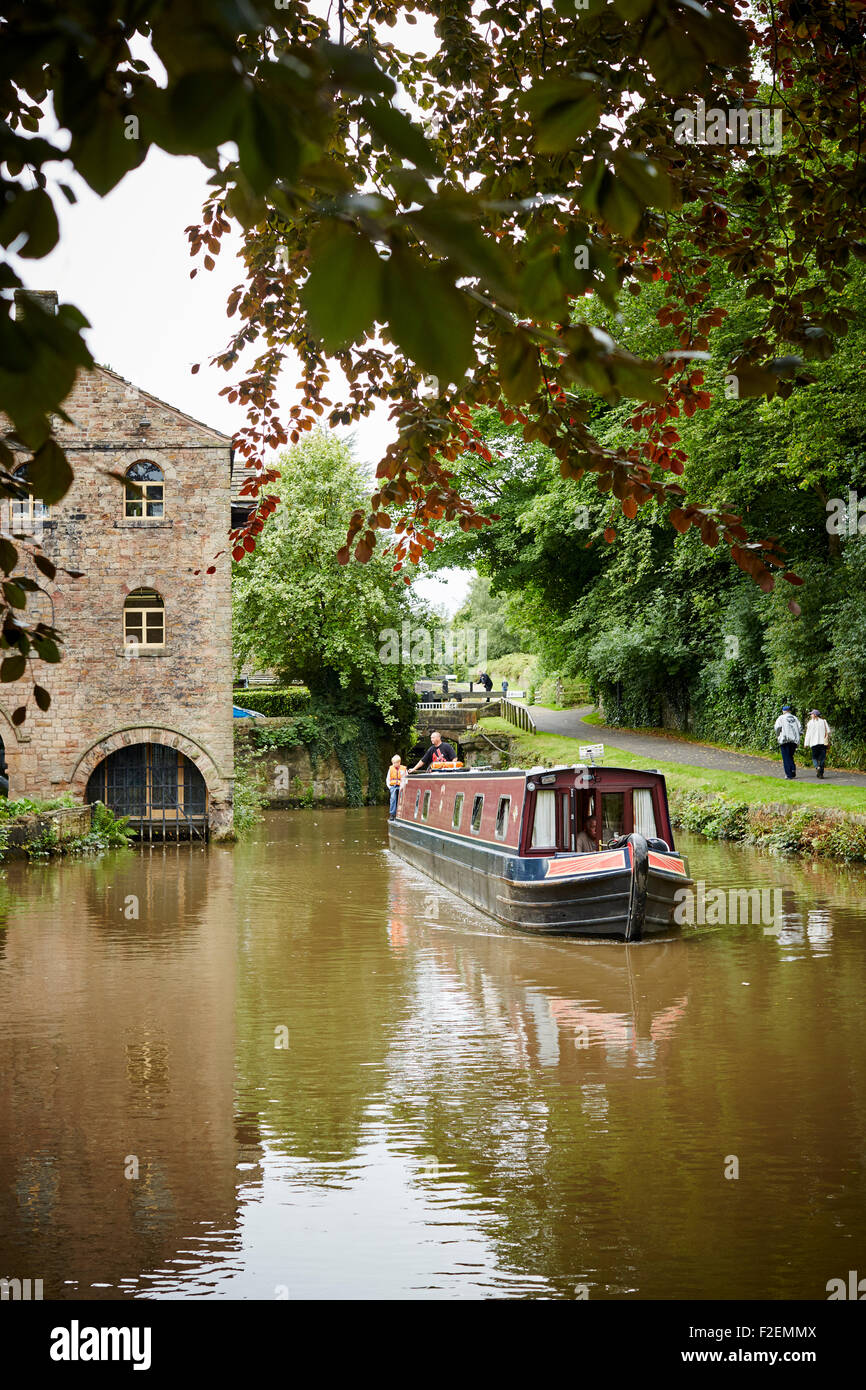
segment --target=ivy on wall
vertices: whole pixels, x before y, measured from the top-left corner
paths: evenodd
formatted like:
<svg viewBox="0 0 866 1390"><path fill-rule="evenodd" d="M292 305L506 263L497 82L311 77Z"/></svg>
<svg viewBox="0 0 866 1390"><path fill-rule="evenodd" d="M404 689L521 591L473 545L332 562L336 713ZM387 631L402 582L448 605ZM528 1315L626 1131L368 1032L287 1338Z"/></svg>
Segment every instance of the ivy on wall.
<svg viewBox="0 0 866 1390"><path fill-rule="evenodd" d="M380 803L384 798L384 779L379 746L383 731L381 725L368 716L342 713L325 703L314 705L314 712L287 719L278 726L248 729L247 734L252 748L261 751L269 751L280 748L305 747L314 771L330 756L335 756L343 774L346 788L347 805L351 807ZM367 795L365 799L361 755L366 758L368 777Z"/></svg>

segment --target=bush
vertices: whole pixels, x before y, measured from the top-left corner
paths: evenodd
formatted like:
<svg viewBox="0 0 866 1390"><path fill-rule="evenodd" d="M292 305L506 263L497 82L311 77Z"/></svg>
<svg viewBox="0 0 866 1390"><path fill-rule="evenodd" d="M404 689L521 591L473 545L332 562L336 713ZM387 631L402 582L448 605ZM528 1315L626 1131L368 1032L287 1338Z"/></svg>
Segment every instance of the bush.
<svg viewBox="0 0 866 1390"><path fill-rule="evenodd" d="M503 678L516 688L523 690L527 689L536 677L536 658L530 653L512 652L499 657L491 661L487 668L496 688L500 687Z"/></svg>
<svg viewBox="0 0 866 1390"><path fill-rule="evenodd" d="M61 796L51 799L45 800L26 798L21 798L11 801L4 799L0 799L0 819L13 819L20 816L35 814L41 814L53 810L70 808L77 805L70 793L65 793Z"/></svg>
<svg viewBox="0 0 866 1390"><path fill-rule="evenodd" d="M249 708L266 717L287 717L307 710L310 706L310 691L306 688L301 686L255 690L246 689L233 691L234 703L244 708Z"/></svg>
<svg viewBox="0 0 866 1390"><path fill-rule="evenodd" d="M558 694L558 682L561 681L562 697L562 704L567 707L590 703L590 694L588 684L581 678L552 676L545 678L535 689L535 700L542 705L551 705L559 703Z"/></svg>
<svg viewBox="0 0 866 1390"><path fill-rule="evenodd" d="M771 808L730 801L713 794L671 792L670 807L673 824L712 839L742 841L777 854L801 854L866 863L866 825L852 819L833 819L817 808L803 807L789 813L776 811Z"/></svg>
<svg viewBox="0 0 866 1390"><path fill-rule="evenodd" d="M703 834L709 838L723 840L742 840L747 836L749 809L748 803L730 802L722 797L697 793L671 794L671 811L674 823L687 830Z"/></svg>
<svg viewBox="0 0 866 1390"><path fill-rule="evenodd" d="M268 797L265 787L263 771L255 764L252 754L236 748L235 757L235 772L233 794L233 819L235 835L241 837L248 833L263 817L262 813L268 802Z"/></svg>

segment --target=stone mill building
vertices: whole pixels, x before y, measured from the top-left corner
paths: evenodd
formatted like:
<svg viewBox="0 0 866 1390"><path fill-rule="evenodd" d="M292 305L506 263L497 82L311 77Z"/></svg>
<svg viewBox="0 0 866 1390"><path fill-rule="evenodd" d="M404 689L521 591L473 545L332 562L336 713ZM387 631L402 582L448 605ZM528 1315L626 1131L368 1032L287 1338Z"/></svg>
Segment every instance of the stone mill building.
<svg viewBox="0 0 866 1390"><path fill-rule="evenodd" d="M0 719L11 797L51 798L70 791L76 800L100 801L131 817L144 838L219 837L231 830L233 771L230 557L227 536L231 520L231 439L135 386L105 366L79 375L63 407L71 422L57 421L56 435L74 468L74 483L59 504L46 507L36 498L3 502L5 533L31 535L59 568L53 583L40 578L45 592L28 596L28 613L60 629L63 657L59 665L35 662L37 680L51 692L51 709L40 713L31 697L25 724L13 728L10 715L27 693L25 682L0 688ZM55 294L39 295L49 313L57 306ZM81 571L72 579L63 570Z"/></svg>

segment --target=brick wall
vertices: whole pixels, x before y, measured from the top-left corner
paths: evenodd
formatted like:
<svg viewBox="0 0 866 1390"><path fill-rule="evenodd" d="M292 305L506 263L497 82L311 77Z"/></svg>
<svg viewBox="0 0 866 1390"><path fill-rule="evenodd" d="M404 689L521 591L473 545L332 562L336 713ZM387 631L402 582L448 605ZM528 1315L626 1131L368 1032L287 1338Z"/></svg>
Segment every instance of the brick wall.
<svg viewBox="0 0 866 1390"><path fill-rule="evenodd" d="M107 753L127 743L156 742L175 746L194 761L208 785L210 829L217 835L231 830L231 795L233 774L230 561L226 543L230 512L230 445L228 439L140 390L105 368L81 374L64 407L72 423L58 422L57 435L68 452L76 477L70 490L36 532L44 551L61 567L84 571L77 580L59 572L54 583L41 581L50 596L32 595L29 608L62 632L64 657L58 666L35 661L36 677L53 696L50 711L41 714L31 700L23 730L14 731L8 718L26 689L24 683L0 690L0 704L12 796L52 797L67 789L83 799L89 774ZM155 589L165 601L165 649L148 655L143 647L134 659L124 650L123 611L125 596L139 588ZM151 460L164 471L165 515L161 520L128 520L124 514L124 488L110 473L122 474L136 460ZM9 504L5 502L4 530L10 525Z"/></svg>

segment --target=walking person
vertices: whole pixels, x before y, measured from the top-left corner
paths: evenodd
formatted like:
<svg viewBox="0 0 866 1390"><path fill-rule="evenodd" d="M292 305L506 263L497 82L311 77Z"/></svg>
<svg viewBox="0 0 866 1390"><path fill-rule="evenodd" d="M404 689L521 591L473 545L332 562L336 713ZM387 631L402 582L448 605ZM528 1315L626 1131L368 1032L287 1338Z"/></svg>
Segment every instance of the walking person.
<svg viewBox="0 0 866 1390"><path fill-rule="evenodd" d="M386 780L386 785L389 795L389 819L394 820L396 816L399 793L400 789L404 786L408 776L407 770L402 764L400 754L395 754L391 761Z"/></svg>
<svg viewBox="0 0 866 1390"><path fill-rule="evenodd" d="M507 699L507 694L509 686L507 679L503 678L501 685L501 689L503 697Z"/></svg>
<svg viewBox="0 0 866 1390"><path fill-rule="evenodd" d="M789 704L784 704L780 715L775 722L774 728L780 748L785 775L788 780L796 778L796 766L794 758L794 753L800 741L802 734L802 727Z"/></svg>
<svg viewBox="0 0 866 1390"><path fill-rule="evenodd" d="M822 718L818 710L814 708L810 714L804 738L804 747L809 748L811 752L813 764L818 778L823 778L824 774L827 749L831 740L831 730L826 720Z"/></svg>

